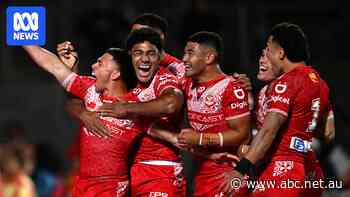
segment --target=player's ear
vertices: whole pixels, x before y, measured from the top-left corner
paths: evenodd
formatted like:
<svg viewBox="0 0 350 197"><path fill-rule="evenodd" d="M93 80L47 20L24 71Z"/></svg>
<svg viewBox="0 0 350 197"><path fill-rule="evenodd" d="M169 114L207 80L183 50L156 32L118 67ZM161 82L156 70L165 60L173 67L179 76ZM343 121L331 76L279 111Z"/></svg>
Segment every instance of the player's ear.
<svg viewBox="0 0 350 197"><path fill-rule="evenodd" d="M283 60L286 56L284 49L281 47L280 46L279 54L278 55L280 60Z"/></svg>
<svg viewBox="0 0 350 197"><path fill-rule="evenodd" d="M117 80L120 76L121 75L120 71L114 70L111 75L111 79L113 80Z"/></svg>
<svg viewBox="0 0 350 197"><path fill-rule="evenodd" d="M205 63L210 64L211 64L215 61L216 57L217 56L213 53L209 53L207 56L206 60L208 61Z"/></svg>

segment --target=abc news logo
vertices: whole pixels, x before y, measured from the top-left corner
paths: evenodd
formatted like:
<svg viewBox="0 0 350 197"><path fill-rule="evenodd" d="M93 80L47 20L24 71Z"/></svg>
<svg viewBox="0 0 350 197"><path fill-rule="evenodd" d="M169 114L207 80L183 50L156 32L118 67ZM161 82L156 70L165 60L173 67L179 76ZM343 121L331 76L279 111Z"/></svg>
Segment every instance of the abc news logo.
<svg viewBox="0 0 350 197"><path fill-rule="evenodd" d="M14 26L13 27L15 31L21 31L19 30L27 31L31 30L32 31L37 31L39 26L39 19L38 21L39 16L38 13L35 12L30 14L31 13L26 12L22 13L15 12L13 16L14 24L13 24ZM27 25L25 24L24 20L28 21Z"/></svg>
<svg viewBox="0 0 350 197"><path fill-rule="evenodd" d="M16 46L21 45L45 45L45 7L7 7L7 44Z"/></svg>

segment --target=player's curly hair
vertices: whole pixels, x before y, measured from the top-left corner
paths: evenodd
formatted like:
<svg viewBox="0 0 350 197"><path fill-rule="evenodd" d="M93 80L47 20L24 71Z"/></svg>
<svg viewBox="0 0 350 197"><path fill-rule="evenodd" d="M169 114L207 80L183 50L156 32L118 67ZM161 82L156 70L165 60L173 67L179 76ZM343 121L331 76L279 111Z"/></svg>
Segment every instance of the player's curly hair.
<svg viewBox="0 0 350 197"><path fill-rule="evenodd" d="M310 54L308 40L305 34L301 28L297 25L290 23L285 22L275 25L268 36L272 36L273 41L277 42L284 50L286 55L288 59L292 62L308 61L310 57Z"/></svg>
<svg viewBox="0 0 350 197"><path fill-rule="evenodd" d="M152 28L141 28L143 29L136 30L131 32L128 36L126 42L126 47L129 52L135 44L143 43L143 42L147 41L156 46L160 53L163 49L163 45L161 39L160 34L157 32Z"/></svg>
<svg viewBox="0 0 350 197"><path fill-rule="evenodd" d="M126 85L128 90L130 90L136 87L137 81L136 73L135 72L132 65L132 61L130 56L126 50L125 49L117 48L110 48L106 50L106 54L107 53L113 56L113 59L120 65L120 69L121 77L124 82Z"/></svg>

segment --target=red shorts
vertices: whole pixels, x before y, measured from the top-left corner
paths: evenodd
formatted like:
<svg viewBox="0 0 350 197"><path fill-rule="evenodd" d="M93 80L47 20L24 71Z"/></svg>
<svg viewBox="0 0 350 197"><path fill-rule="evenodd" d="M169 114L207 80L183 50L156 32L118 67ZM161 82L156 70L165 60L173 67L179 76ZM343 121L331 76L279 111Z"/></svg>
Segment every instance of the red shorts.
<svg viewBox="0 0 350 197"><path fill-rule="evenodd" d="M321 167L319 161L318 161L314 152L309 152L307 156L305 167L306 175L306 180L311 181L324 180L324 175ZM324 191L324 188L306 188L304 194L303 192L303 196L308 197L320 197Z"/></svg>
<svg viewBox="0 0 350 197"><path fill-rule="evenodd" d="M78 176L74 179L72 196L75 197L109 197L113 196L118 197L127 197L128 191L129 183L128 179L121 179L100 177L92 178L82 178Z"/></svg>
<svg viewBox="0 0 350 197"><path fill-rule="evenodd" d="M273 161L264 168L257 180L259 184L257 187L256 185L254 190L251 194L252 197L300 197L306 189L303 189L305 176L305 170L304 163L293 161Z"/></svg>
<svg viewBox="0 0 350 197"><path fill-rule="evenodd" d="M166 165L154 165L139 163L137 163L132 165L131 172L131 196L133 197L137 196L148 197L181 197L185 196L185 179L183 175L183 168L181 164L176 166Z"/></svg>
<svg viewBox="0 0 350 197"><path fill-rule="evenodd" d="M196 197L225 197L229 195L226 195L218 189L221 184L223 183L223 179L216 178L225 172L231 171L234 169L231 167L228 168L218 169L215 171L206 172L202 172L195 177L195 190L193 196ZM235 192L234 197L241 197L248 196L248 192L247 188L241 188Z"/></svg>

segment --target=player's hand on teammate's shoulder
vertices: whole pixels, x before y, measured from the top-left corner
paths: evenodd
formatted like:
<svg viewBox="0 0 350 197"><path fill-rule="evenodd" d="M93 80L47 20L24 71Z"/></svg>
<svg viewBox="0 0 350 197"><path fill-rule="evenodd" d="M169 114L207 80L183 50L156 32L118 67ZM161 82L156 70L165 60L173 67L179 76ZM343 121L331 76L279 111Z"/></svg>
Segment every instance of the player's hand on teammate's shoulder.
<svg viewBox="0 0 350 197"><path fill-rule="evenodd" d="M106 117L123 118L127 118L127 114L126 103L122 102L118 102L116 103L104 103L97 111L98 115L101 116Z"/></svg>
<svg viewBox="0 0 350 197"><path fill-rule="evenodd" d="M97 113L88 111L85 110L81 115L80 118L84 125L89 131L97 136L102 137L110 137L111 135L111 134L110 130L103 125L99 118Z"/></svg>
<svg viewBox="0 0 350 197"><path fill-rule="evenodd" d="M66 42L59 43L57 46L56 50L61 61L66 65L72 70L73 70L75 66L77 66L79 58L78 59L78 54L75 50L74 47L70 41L64 41Z"/></svg>

